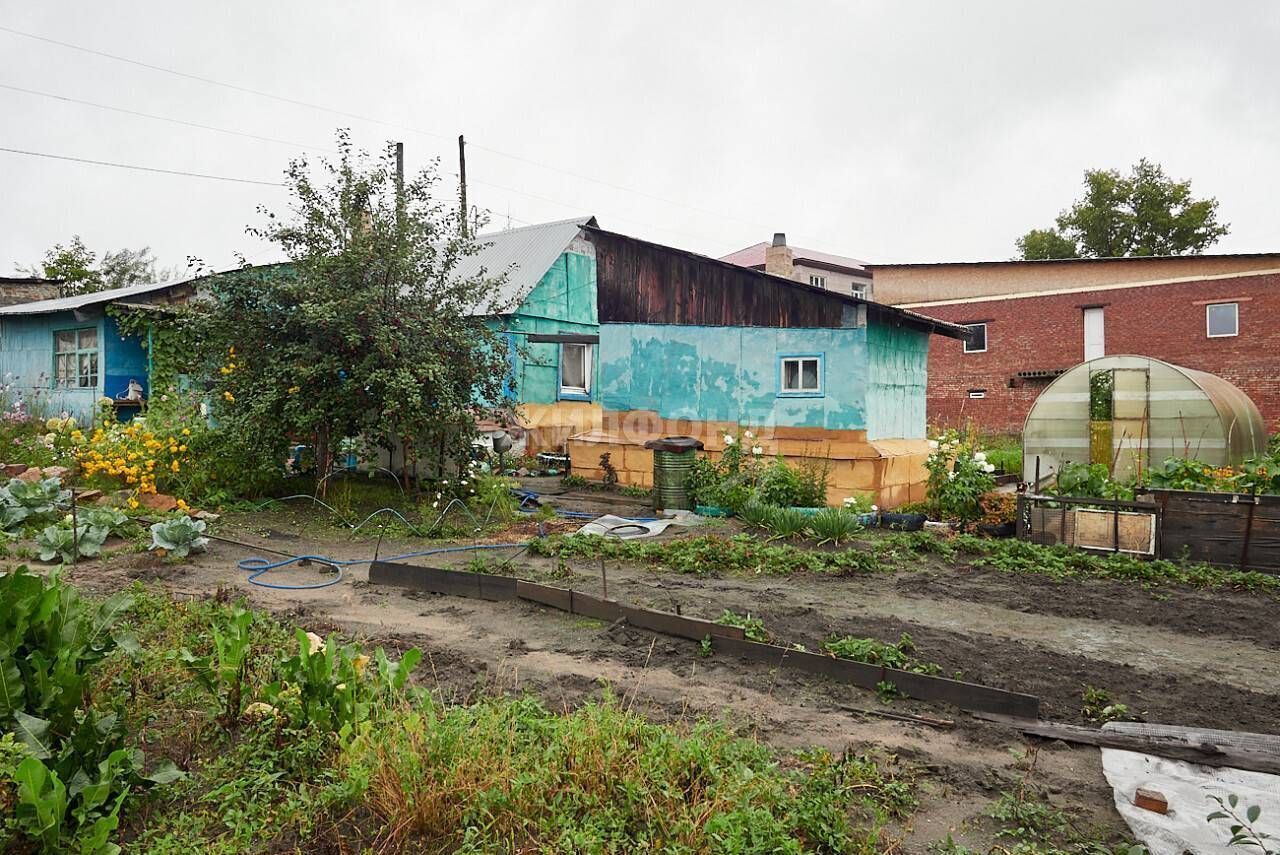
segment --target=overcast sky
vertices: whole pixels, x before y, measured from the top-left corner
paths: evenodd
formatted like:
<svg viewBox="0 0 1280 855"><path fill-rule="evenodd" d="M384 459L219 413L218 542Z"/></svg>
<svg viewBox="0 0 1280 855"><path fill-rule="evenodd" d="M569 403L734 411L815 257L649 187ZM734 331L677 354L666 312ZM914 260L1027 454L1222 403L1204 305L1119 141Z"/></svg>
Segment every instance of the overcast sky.
<svg viewBox="0 0 1280 855"><path fill-rule="evenodd" d="M1050 220L1078 194L1086 167L1126 167L1144 155L1218 200L1231 232L1217 251L1280 251L1280 2L792 2L374 2L223 0L215 3L0 1L0 26L225 84L217 85L0 30L0 147L275 183L299 147L330 148L335 127L347 125L365 148L403 139L410 170L439 155L443 173L456 172L456 135L467 134L470 200L491 210L497 227L595 214L604 227L716 256L786 231L792 244L882 262L1009 258L1017 235ZM252 261L276 260L279 252L244 235L258 204L284 209L283 188L79 164L0 151L0 275L77 233L95 250L150 245L164 264L183 265L188 254L225 268L238 250ZM270 139L257 139L182 125L173 119Z"/></svg>

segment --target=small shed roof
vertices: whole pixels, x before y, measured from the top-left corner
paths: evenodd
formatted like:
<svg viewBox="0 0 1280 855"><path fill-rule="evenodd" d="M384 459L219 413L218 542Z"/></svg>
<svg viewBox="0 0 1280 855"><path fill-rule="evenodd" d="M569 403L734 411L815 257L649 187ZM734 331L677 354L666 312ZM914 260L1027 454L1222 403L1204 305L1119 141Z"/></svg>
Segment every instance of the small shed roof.
<svg viewBox="0 0 1280 855"><path fill-rule="evenodd" d="M480 235L475 240L484 245L477 253L460 259L452 274L464 279L483 273L493 276L506 273L499 301L515 307L527 296L570 244L584 226L594 226L596 222L594 216L583 216Z"/></svg>
<svg viewBox="0 0 1280 855"><path fill-rule="evenodd" d="M146 283L58 298L48 299L0 307L0 316L17 316L45 314L74 310L118 301L125 302L132 302L141 297L170 288L189 283L201 276L158 283Z"/></svg>

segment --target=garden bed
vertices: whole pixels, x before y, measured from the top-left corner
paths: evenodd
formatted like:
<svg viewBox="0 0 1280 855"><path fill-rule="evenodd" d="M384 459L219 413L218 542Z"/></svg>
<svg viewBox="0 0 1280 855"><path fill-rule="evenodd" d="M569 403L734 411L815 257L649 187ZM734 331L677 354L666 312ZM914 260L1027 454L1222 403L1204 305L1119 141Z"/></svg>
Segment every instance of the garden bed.
<svg viewBox="0 0 1280 855"><path fill-rule="evenodd" d="M1163 564L1128 560L1126 573L1142 568L1161 575L1118 577L1109 560L1018 543L864 531L846 547L729 538L740 523L718 522L710 536L672 537L624 546L655 550L646 557L623 558L582 554L487 553L487 567L510 555L515 575L603 595L602 566L612 599L714 621L726 611L753 619L778 644L799 644L818 652L833 636L867 637L889 645L908 632L917 658L947 676L1038 695L1046 717L1081 723L1086 686L1106 691L1135 715L1166 723L1269 729L1280 679L1273 656L1280 638L1241 636L1236 620L1243 609L1269 609L1275 593L1238 591L1238 577L1166 570ZM699 643L567 614L533 604L477 601L370 586L359 568L340 586L319 591L281 592L247 587L233 563L249 552L215 542L209 555L178 569L141 554L74 569L72 577L103 590L115 590L134 578L159 576L178 597L207 596L223 588L246 593L254 603L316 629L335 628L394 647L422 646L424 680L444 698L476 697L476 691L532 692L557 710L602 697L601 679L652 721L681 721L699 713L722 715L749 728L776 749L820 746L838 752L875 745L931 770L921 779L919 807L899 851L920 852L949 835L969 846L988 847L993 829L984 815L1025 773L1010 751L1026 749L1020 737L938 705L900 697L886 704L875 693L718 654L701 656ZM1042 752L1036 781L1059 791L1057 803L1102 826L1096 840L1123 833L1092 750ZM372 554L373 538L353 541L335 534L261 538L260 519L226 518L220 533L278 548L352 558ZM848 712L848 707L956 719L950 733ZM389 535L380 546L383 555L412 550L415 541ZM279 582L313 580L316 569L280 570ZM476 565L475 556L463 551L441 559L457 569ZM681 556L678 573L663 555Z"/></svg>

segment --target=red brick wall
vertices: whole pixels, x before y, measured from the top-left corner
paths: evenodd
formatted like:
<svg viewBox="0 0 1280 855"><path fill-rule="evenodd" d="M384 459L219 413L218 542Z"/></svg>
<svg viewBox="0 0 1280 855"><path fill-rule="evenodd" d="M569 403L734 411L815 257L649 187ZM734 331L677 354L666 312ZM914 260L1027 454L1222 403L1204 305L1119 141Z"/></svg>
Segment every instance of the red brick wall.
<svg viewBox="0 0 1280 855"><path fill-rule="evenodd" d="M989 432L1020 432L1030 405L1051 380L1015 380L1016 372L1068 368L1083 361L1083 308L1104 307L1106 354L1139 354L1219 375L1238 386L1253 399L1270 431L1280 429L1280 275L1273 274L1109 290L1100 290L1014 299L995 299L956 305L924 305L914 309L922 314L957 323L987 322L987 352L965 354L959 341L934 336L929 349L928 418L931 425L954 426L970 422ZM1207 338L1205 303L1238 301L1239 336L1229 338ZM985 389L985 399L971 399L968 394L971 389Z"/></svg>

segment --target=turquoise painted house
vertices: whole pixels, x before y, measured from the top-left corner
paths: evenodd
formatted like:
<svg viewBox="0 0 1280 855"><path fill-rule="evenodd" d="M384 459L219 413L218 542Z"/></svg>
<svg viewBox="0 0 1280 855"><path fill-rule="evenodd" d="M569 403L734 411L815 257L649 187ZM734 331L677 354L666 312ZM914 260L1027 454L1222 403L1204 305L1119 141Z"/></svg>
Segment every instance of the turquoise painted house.
<svg viewBox="0 0 1280 855"><path fill-rule="evenodd" d="M601 419L598 349L599 337L595 250L585 230L597 225L593 217L582 217L479 235L481 250L458 265L455 272L463 278L482 273L505 276L501 298L507 309L490 320L491 325L505 334L509 350L511 370L506 386L506 397L515 410L516 425L491 425L516 432L526 452L563 451L568 436L600 427Z"/></svg>
<svg viewBox="0 0 1280 855"><path fill-rule="evenodd" d="M923 498L927 453L925 414L928 348L931 335L965 338L964 329L904 310L586 225L582 229L594 247L597 277L599 399L603 410L600 428L574 435L569 442L574 471L589 477L602 475L599 458L607 452L623 483L651 484L652 458L644 442L663 435L694 435L713 454L723 452L728 438L748 429L761 455L821 459L830 472L828 499L833 502L856 493L868 494L885 507Z"/></svg>
<svg viewBox="0 0 1280 855"><path fill-rule="evenodd" d="M187 301L196 291L191 282L171 282L141 285L0 307L0 371L16 396L21 396L28 406L39 400L53 414L67 413L87 423L101 398L111 398L120 418L132 418L150 392L150 366L142 339L126 335L106 309L111 305L148 310L156 306Z"/></svg>

